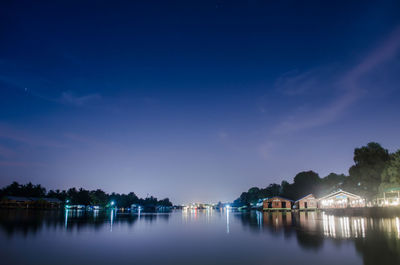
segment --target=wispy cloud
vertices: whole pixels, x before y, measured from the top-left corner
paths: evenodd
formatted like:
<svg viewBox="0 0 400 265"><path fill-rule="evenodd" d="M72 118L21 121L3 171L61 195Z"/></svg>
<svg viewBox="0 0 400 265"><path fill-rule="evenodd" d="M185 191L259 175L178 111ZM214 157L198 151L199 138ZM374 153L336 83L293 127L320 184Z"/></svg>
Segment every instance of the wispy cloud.
<svg viewBox="0 0 400 265"><path fill-rule="evenodd" d="M100 93L82 94L78 95L77 93L70 90L61 92L61 93L55 96L53 92L51 95L44 92L40 92L34 89L24 88L26 92L35 97L43 100L61 104L73 106L78 107L89 106L98 102L103 98Z"/></svg>
<svg viewBox="0 0 400 265"><path fill-rule="evenodd" d="M315 69L300 73L297 69L286 73L279 77L275 83L275 87L278 91L282 93L290 96L294 96L306 93L317 86L321 81L320 79L321 77L320 71L318 69Z"/></svg>
<svg viewBox="0 0 400 265"><path fill-rule="evenodd" d="M301 106L295 106L291 113L274 125L270 131L266 140L258 146L260 155L265 159L269 159L271 155L278 147L280 142L292 133L303 131L323 126L336 121L345 115L348 110L355 104L361 100L361 98L375 89L374 84L363 82L378 72L380 73L387 68L400 52L400 25L374 49L371 50L366 56L347 71L340 73L336 72L329 77L325 71L311 70L303 73L293 72L285 74L278 80L276 84L281 86L276 88L285 95L291 97L304 96L304 93L308 97L319 89L329 90L334 95L331 100L327 99L323 106L318 108L312 108ZM398 77L386 76L388 78L394 79ZM384 71L382 72L393 73L393 71ZM299 87L295 86L299 83Z"/></svg>
<svg viewBox="0 0 400 265"><path fill-rule="evenodd" d="M82 106L96 102L97 102L101 99L101 95L97 93L89 94L81 96L77 96L77 95L70 91L67 91L63 92L59 100L58 101L62 103L69 104L77 106Z"/></svg>
<svg viewBox="0 0 400 265"><path fill-rule="evenodd" d="M334 88L341 93L325 106L317 110L313 109L311 112L299 114L295 113L278 124L273 131L278 134L296 131L315 127L327 124L336 120L353 104L366 92L365 88L360 86L360 80L376 69L383 66L392 59L400 50L400 26L393 31L391 35L382 42L376 49L371 52L360 62L348 71L341 75L334 83ZM288 94L294 94L303 92L310 88L307 86L315 86L315 82L319 79L311 71L288 78L280 82L283 86ZM296 81L301 85L296 89Z"/></svg>

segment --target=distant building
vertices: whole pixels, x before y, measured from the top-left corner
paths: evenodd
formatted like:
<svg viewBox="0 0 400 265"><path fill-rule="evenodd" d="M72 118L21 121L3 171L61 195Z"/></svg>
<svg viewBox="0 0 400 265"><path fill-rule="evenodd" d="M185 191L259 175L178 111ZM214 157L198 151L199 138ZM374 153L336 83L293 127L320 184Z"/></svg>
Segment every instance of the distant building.
<svg viewBox="0 0 400 265"><path fill-rule="evenodd" d="M130 208L132 212L139 212L143 209L142 208L139 204L131 204L131 207Z"/></svg>
<svg viewBox="0 0 400 265"><path fill-rule="evenodd" d="M397 187L393 188L389 188L384 190L381 198L377 198L377 202L378 206L385 207L392 206L396 206L400 205L400 187Z"/></svg>
<svg viewBox="0 0 400 265"><path fill-rule="evenodd" d="M295 201L295 208L301 210L313 210L317 209L318 204L318 200L315 198L313 194L309 194Z"/></svg>
<svg viewBox="0 0 400 265"><path fill-rule="evenodd" d="M338 190L319 199L318 200L318 208L324 209L337 208L359 207L365 207L365 200L361 197L355 194L341 190Z"/></svg>
<svg viewBox="0 0 400 265"><path fill-rule="evenodd" d="M42 200L48 204L51 208L59 208L62 203L62 201L56 198L42 198L44 199L40 199Z"/></svg>
<svg viewBox="0 0 400 265"><path fill-rule="evenodd" d="M29 197L9 196L4 196L0 201L0 207L3 208L59 208L62 203L59 199L53 198L41 198Z"/></svg>
<svg viewBox="0 0 400 265"><path fill-rule="evenodd" d="M13 196L5 196L1 199L0 203L0 207L5 208L29 208L29 207L33 202L32 200L27 197Z"/></svg>
<svg viewBox="0 0 400 265"><path fill-rule="evenodd" d="M283 210L288 211L286 210L291 210L291 209L293 205L293 201L289 199L278 196L275 196L264 200L263 203L263 209L264 211Z"/></svg>

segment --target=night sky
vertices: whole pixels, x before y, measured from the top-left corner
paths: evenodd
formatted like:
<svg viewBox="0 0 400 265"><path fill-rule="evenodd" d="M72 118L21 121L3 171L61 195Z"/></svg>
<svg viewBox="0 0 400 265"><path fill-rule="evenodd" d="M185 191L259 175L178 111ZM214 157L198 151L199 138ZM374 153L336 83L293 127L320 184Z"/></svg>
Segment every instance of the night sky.
<svg viewBox="0 0 400 265"><path fill-rule="evenodd" d="M83 187L87 189L101 188L108 192L134 192L143 198L148 193L159 198L169 197L174 203L231 201L252 186L264 187L273 182L291 181L297 172L314 169L322 177L331 172L347 174L352 162L354 148L375 140L393 152L400 147L400 1L178 1L19 1L3 0L0 4L0 186L8 185L13 181L39 183L49 188Z"/></svg>

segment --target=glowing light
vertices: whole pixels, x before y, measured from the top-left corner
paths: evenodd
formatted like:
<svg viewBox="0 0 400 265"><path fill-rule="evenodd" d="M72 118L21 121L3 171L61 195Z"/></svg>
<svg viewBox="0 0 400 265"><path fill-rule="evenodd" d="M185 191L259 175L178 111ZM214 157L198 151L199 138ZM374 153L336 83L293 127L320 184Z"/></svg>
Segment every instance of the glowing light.
<svg viewBox="0 0 400 265"><path fill-rule="evenodd" d="M65 211L65 219L64 220L65 224L64 225L65 229L67 229L68 223L68 217L69 211L67 208Z"/></svg>
<svg viewBox="0 0 400 265"><path fill-rule="evenodd" d="M112 232L114 220L114 209L111 210L110 223L110 232Z"/></svg>
<svg viewBox="0 0 400 265"><path fill-rule="evenodd" d="M400 238L400 221L399 217L395 217L397 218L394 220L396 220L396 224L397 234L398 238Z"/></svg>
<svg viewBox="0 0 400 265"><path fill-rule="evenodd" d="M230 232L230 228L229 217L229 211L227 211L226 214L226 220L227 224L226 222L227 228L227 234L231 233ZM228 209L230 209L227 207L231 207L229 205L225 207Z"/></svg>

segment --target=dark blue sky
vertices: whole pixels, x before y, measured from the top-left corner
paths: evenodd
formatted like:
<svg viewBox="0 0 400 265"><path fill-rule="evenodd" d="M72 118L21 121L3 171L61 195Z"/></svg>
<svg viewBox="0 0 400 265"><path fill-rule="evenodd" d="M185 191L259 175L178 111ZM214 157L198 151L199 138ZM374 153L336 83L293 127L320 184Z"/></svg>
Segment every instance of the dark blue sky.
<svg viewBox="0 0 400 265"><path fill-rule="evenodd" d="M176 203L195 201L226 201L235 199L240 193L252 186L266 186L272 182L290 181L298 171L313 169L323 177L331 172L348 173L354 148L375 140L391 151L400 148L400 1L229 1L53 1L6 1L0 3L0 186L12 181L41 183L49 188L67 188L74 186L120 192L135 191L140 197L149 193L159 197L169 197Z"/></svg>

